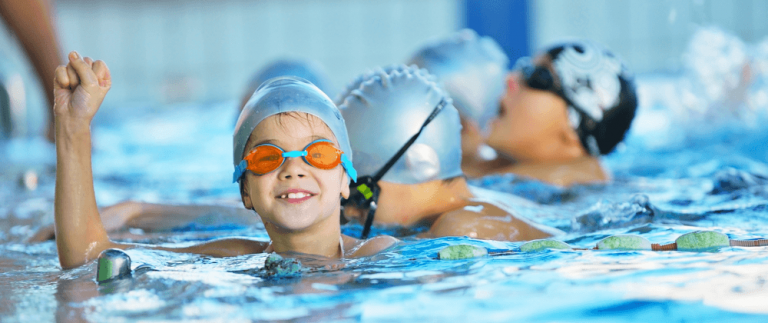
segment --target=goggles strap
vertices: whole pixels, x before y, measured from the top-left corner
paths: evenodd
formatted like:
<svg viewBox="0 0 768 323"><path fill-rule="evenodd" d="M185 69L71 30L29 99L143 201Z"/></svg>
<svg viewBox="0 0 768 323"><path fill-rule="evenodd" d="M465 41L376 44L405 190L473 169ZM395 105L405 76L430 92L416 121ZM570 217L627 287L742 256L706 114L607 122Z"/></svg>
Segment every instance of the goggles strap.
<svg viewBox="0 0 768 323"><path fill-rule="evenodd" d="M400 149L373 177L373 182L378 182L386 173L399 159L405 152L417 139L424 129L438 114L448 103L443 97L422 125L416 134L413 135Z"/></svg>
<svg viewBox="0 0 768 323"><path fill-rule="evenodd" d="M353 166L352 162L349 159L346 154L342 153L340 157L341 159L341 164L349 176L352 181L356 183L357 181L357 173Z"/></svg>
<svg viewBox="0 0 768 323"><path fill-rule="evenodd" d="M235 166L235 170L233 174L233 183L234 183L238 182L247 168L247 162L246 160L242 160L239 164Z"/></svg>
<svg viewBox="0 0 768 323"><path fill-rule="evenodd" d="M375 201L370 201L369 208L363 230L361 235L362 239L367 239L370 233L372 226L374 218L374 215L377 209L377 205Z"/></svg>
<svg viewBox="0 0 768 323"><path fill-rule="evenodd" d="M377 183L386 173L418 138L424 129L439 113L449 103L443 96L436 106L421 126L417 133L412 136L388 161L366 184L368 184L363 188L368 188L373 191L366 195L364 191L360 191L364 196L369 208L367 216L365 221L361 238L367 239L373 225L374 215L377 208L376 202L378 198L379 191Z"/></svg>

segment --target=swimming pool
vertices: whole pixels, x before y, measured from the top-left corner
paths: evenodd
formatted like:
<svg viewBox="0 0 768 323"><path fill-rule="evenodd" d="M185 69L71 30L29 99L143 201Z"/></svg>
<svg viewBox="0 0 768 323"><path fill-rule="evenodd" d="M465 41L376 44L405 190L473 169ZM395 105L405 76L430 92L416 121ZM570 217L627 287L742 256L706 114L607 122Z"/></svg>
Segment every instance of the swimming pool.
<svg viewBox="0 0 768 323"><path fill-rule="evenodd" d="M408 238L396 248L371 258L348 260L343 270L317 272L290 279L264 279L253 273L264 265L265 254L222 259L139 249L128 250L137 271L132 278L97 286L94 263L72 270L60 271L54 242L25 245L24 240L42 225L52 223L54 158L52 147L39 140L19 140L1 143L0 195L0 316L3 322L51 321L254 321L285 320L308 321L588 321L592 322L679 321L765 321L768 317L768 248L725 248L717 252L559 251L514 254L458 261L436 261L438 250L452 244L474 244L496 249L509 249L521 244L454 238L423 240ZM701 229L713 230L728 234L733 239L768 237L768 129L727 127L693 138L685 136L686 127L652 128L637 126L624 145L604 160L616 178L612 184L579 186L563 189L509 176L496 176L472 181L477 196L501 201L517 214L567 231L561 239L576 247L590 247L606 236L624 233L640 234L655 243L670 243L681 234ZM234 117L233 102L190 105L104 107L94 123L94 172L97 202L103 206L131 198L151 202L240 204L237 187L231 184L231 130ZM115 235L118 239L179 245L221 236L244 236L268 240L264 227L202 221L168 232L145 232L134 230ZM30 190L34 179L20 180L28 169L38 176L37 190ZM648 107L638 122L657 122ZM359 225L343 228L348 233L360 232Z"/></svg>

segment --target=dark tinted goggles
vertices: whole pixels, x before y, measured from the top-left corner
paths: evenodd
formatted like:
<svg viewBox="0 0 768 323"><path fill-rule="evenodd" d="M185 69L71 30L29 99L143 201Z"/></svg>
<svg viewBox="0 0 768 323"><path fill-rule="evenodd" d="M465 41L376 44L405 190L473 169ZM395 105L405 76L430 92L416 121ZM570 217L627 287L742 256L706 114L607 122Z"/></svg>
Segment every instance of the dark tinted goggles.
<svg viewBox="0 0 768 323"><path fill-rule="evenodd" d="M555 81L555 77L549 68L542 66L534 65L529 57L522 57L515 62L514 70L520 71L523 81L528 87L539 90L547 91L556 95L564 100L568 106L573 107L575 112L578 113L580 122L575 129L583 144L586 148L586 137L594 131L596 122L579 108L564 92L561 86Z"/></svg>

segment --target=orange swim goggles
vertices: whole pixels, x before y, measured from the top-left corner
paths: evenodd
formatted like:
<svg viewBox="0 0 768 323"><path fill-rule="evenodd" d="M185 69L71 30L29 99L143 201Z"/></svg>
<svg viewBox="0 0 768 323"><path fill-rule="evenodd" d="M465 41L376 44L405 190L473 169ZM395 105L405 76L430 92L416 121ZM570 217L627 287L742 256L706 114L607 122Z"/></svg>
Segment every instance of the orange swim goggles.
<svg viewBox="0 0 768 323"><path fill-rule="evenodd" d="M306 163L319 169L330 170L341 164L351 179L356 182L357 175L352 163L343 152L335 147L331 141L324 139L320 139L309 143L302 151L291 151L287 152L282 148L272 144L265 144L257 145L235 168L233 176L233 182L238 182L247 169L257 175L264 175L277 169L285 162L286 158L294 158L301 157Z"/></svg>

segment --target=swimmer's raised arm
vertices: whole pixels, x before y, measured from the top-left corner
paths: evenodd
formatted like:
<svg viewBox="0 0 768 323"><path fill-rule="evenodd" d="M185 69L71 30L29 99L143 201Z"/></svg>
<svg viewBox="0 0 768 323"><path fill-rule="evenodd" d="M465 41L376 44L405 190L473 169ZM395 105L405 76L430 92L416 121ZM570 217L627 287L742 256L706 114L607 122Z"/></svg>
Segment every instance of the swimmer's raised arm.
<svg viewBox="0 0 768 323"><path fill-rule="evenodd" d="M111 86L110 72L104 62L81 57L75 52L71 52L68 66L60 66L55 70L54 89L55 102L54 106L57 158L57 173L55 195L55 228L60 263L63 268L72 268L83 264L97 257L101 251L110 248L126 248L134 246L129 244L120 244L110 241L101 219L95 200L91 162L91 141L90 124ZM173 248L153 247L163 250L204 254L215 256L229 256L263 251L266 247L266 243L244 239L225 239L217 240L186 248Z"/></svg>
<svg viewBox="0 0 768 323"><path fill-rule="evenodd" d="M105 63L80 57L75 51L68 54L69 64L56 68L54 80L54 105L57 163L55 194L55 226L59 258L62 268L70 268L78 266L96 257L102 250L115 246L108 238L101 221L95 199L91 161L91 141L90 124L111 85L110 73Z"/></svg>

